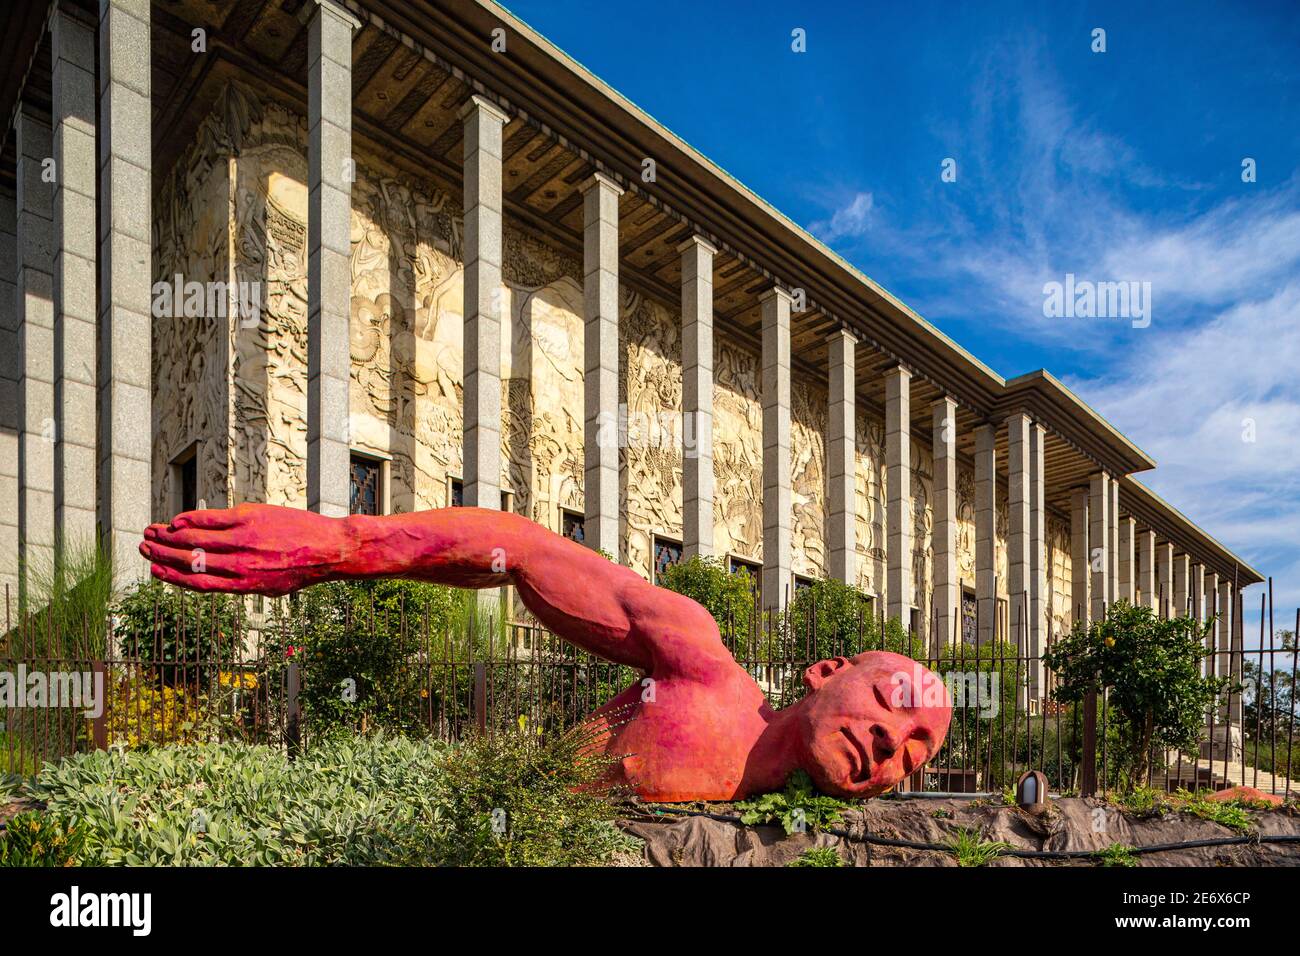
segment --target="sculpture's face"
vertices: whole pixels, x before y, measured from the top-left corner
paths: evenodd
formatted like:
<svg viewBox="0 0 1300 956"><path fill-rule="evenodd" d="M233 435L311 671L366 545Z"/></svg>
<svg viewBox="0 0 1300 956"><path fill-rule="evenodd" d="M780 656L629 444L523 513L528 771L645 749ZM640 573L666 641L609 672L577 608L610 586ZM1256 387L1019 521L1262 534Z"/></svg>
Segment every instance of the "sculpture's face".
<svg viewBox="0 0 1300 956"><path fill-rule="evenodd" d="M810 691L800 707L799 760L822 792L843 797L868 797L878 795L911 774L937 752L947 732L951 714L950 696L938 675L907 657L881 651L864 653L851 659L837 658L812 665L804 675Z"/></svg>

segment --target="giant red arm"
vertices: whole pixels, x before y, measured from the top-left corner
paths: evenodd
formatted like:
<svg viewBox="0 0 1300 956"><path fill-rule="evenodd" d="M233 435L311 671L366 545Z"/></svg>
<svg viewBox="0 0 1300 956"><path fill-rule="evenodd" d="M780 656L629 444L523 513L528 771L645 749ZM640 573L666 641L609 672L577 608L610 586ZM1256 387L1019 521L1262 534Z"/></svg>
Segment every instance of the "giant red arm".
<svg viewBox="0 0 1300 956"><path fill-rule="evenodd" d="M522 600L543 625L565 639L601 657L649 671L656 667L683 669L728 659L712 617L696 602L649 584L636 573L519 515L474 508L453 508L378 517L327 518L302 510L263 505L243 505L233 509L185 513L168 525L151 525L141 548L157 577L192 589L280 594L317 581L356 578L398 577L469 588L515 585Z"/></svg>

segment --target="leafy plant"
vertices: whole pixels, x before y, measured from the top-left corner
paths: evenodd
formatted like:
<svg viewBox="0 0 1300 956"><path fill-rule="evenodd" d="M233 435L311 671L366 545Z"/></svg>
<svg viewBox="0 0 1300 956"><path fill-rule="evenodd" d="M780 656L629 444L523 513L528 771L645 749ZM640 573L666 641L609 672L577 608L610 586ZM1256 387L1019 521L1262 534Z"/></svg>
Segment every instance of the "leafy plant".
<svg viewBox="0 0 1300 956"><path fill-rule="evenodd" d="M1054 670L1058 681L1054 694L1058 700L1077 704L1090 694L1106 693L1118 744L1113 757L1123 789L1131 789L1146 779L1150 753L1157 747L1189 752L1197 748L1206 713L1229 683L1227 678L1201 676L1201 664L1212 622L1202 624L1189 617L1161 620L1150 607L1135 607L1123 600L1108 606L1105 617L1088 625L1083 622L1042 656L1046 665Z"/></svg>
<svg viewBox="0 0 1300 956"><path fill-rule="evenodd" d="M1094 854L1102 867L1137 867L1137 856L1130 847L1119 843L1114 843Z"/></svg>
<svg viewBox="0 0 1300 956"><path fill-rule="evenodd" d="M200 595L151 579L127 589L113 610L114 632L124 656L148 664L151 679L157 687L184 685L203 687L214 679L217 671L229 667L244 656L241 606L239 597L219 594Z"/></svg>
<svg viewBox="0 0 1300 956"><path fill-rule="evenodd" d="M829 846L813 847L806 850L798 857L785 865L788 867L842 867L846 866L837 849Z"/></svg>
<svg viewBox="0 0 1300 956"><path fill-rule="evenodd" d="M281 749L235 743L209 743L130 750L118 747L78 755L45 766L25 795L45 804L48 817L84 835L81 863L96 865L574 865L609 862L639 846L613 826L615 808L599 785L602 763L582 757L587 744L580 735L539 742L513 735L474 739L460 746L390 735L339 736L329 738L291 761Z"/></svg>
<svg viewBox="0 0 1300 956"><path fill-rule="evenodd" d="M1136 816L1141 817L1161 816L1169 810L1169 803L1166 794L1152 788L1142 786L1138 786L1126 791L1112 796L1112 801Z"/></svg>
<svg viewBox="0 0 1300 956"><path fill-rule="evenodd" d="M663 587L691 598L700 604L714 617L724 638L744 645L749 637L753 620L755 601L752 582L747 573L731 574L722 558L697 556L681 561L667 568L658 578L658 583Z"/></svg>
<svg viewBox="0 0 1300 956"><path fill-rule="evenodd" d="M1246 833L1253 830L1254 822L1245 805L1237 800L1220 802L1207 799L1207 794L1199 792L1193 793L1181 789L1177 795L1183 802L1179 808L1199 818L1214 822L1240 833Z"/></svg>
<svg viewBox="0 0 1300 956"><path fill-rule="evenodd" d="M976 829L958 828L947 844L960 867L981 867L1013 847L1004 841L984 841Z"/></svg>
<svg viewBox="0 0 1300 956"><path fill-rule="evenodd" d="M0 834L0 867L63 867L75 865L82 850L84 838L77 824L63 822L36 811L29 811L13 816Z"/></svg>
<svg viewBox="0 0 1300 956"><path fill-rule="evenodd" d="M848 803L816 791L810 778L805 771L797 770L789 778L783 791L763 795L739 802L736 806L745 825L780 823L787 834L809 830L825 829L838 823L844 811L851 807Z"/></svg>

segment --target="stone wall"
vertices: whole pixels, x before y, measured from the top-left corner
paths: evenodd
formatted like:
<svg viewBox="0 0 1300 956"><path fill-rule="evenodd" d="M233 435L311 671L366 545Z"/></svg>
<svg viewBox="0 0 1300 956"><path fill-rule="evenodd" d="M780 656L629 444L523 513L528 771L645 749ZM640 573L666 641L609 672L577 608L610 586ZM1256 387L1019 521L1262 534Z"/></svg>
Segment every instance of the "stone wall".
<svg viewBox="0 0 1300 956"><path fill-rule="evenodd" d="M188 441L201 440L200 495L210 503L257 501L303 506L306 486L306 127L303 119L233 83L169 177L158 212L157 274L261 282L263 310L258 322L154 320L155 511L166 514L173 499L168 463ZM378 157L359 155L352 214L351 438L354 449L388 460L388 510L398 512L446 506L450 479L462 475L462 271L460 198L391 168ZM503 336L503 487L513 495L512 509L559 531L562 509L583 511L582 263L510 227L506 222L503 273L509 336ZM625 518L621 559L644 576L651 574L653 534L682 539L681 332L678 304L658 301L621 289L620 402L627 410L627 437L620 459ZM759 561L762 547L760 357L719 334L715 339L715 549ZM826 574L826 384L796 375L792 384L793 570L813 578ZM879 418L861 410L856 422L858 585L875 594L884 589L886 563L884 426ZM911 497L916 527L913 574L918 596L930 593L933 463L928 445L913 440ZM973 472L958 464L958 572L964 584L974 587ZM997 526L999 591L1006 597L1006 485L1001 486ZM1054 609L1069 588L1069 566L1052 550Z"/></svg>

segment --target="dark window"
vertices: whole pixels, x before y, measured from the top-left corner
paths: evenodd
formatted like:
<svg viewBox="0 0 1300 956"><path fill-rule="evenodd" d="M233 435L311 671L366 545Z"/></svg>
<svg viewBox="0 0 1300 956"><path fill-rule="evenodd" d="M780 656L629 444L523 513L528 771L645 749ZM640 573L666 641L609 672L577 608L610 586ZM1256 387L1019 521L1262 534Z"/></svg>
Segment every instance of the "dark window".
<svg viewBox="0 0 1300 956"><path fill-rule="evenodd" d="M561 532L564 536L581 543L585 541L585 520L583 515L564 509L561 513Z"/></svg>
<svg viewBox="0 0 1300 956"><path fill-rule="evenodd" d="M751 592L757 595L761 595L761 577L762 567L760 563L732 556L728 560L729 571L733 574L744 574L748 576Z"/></svg>
<svg viewBox="0 0 1300 956"><path fill-rule="evenodd" d="M353 455L350 461L350 512L354 514L371 515L381 515L382 499L382 463L374 459Z"/></svg>
<svg viewBox="0 0 1300 956"><path fill-rule="evenodd" d="M504 512L512 512L514 504L514 496L512 492L503 489L500 494L500 510Z"/></svg>
<svg viewBox="0 0 1300 956"><path fill-rule="evenodd" d="M681 562L683 555L683 547L681 543L655 535L654 540L654 574L653 579L656 583L662 574L670 567Z"/></svg>
<svg viewBox="0 0 1300 956"><path fill-rule="evenodd" d="M794 577L795 593L797 594L802 591L809 589L813 586L814 582L812 578L805 576L796 574Z"/></svg>
<svg viewBox="0 0 1300 956"><path fill-rule="evenodd" d="M197 486L197 453L191 453L190 457L180 465L180 494L182 511L190 511L196 509L198 505Z"/></svg>
<svg viewBox="0 0 1300 956"><path fill-rule="evenodd" d="M450 480L450 506L455 507L461 507L464 503L464 486L462 480L454 478Z"/></svg>
<svg viewBox="0 0 1300 956"><path fill-rule="evenodd" d="M961 619L961 632L963 642L972 645L978 644L978 602L973 592L963 591L961 602L962 606Z"/></svg>

